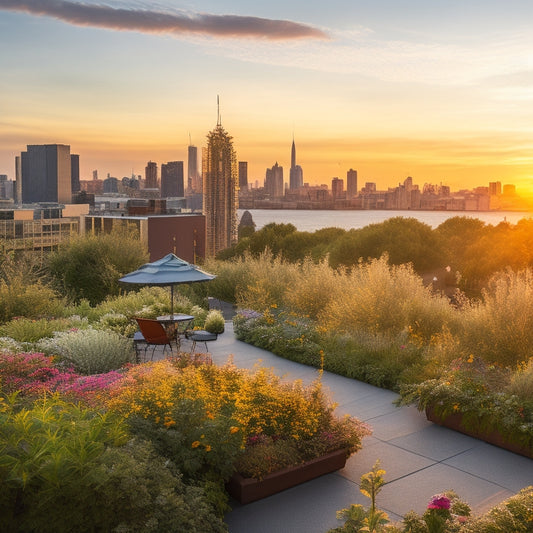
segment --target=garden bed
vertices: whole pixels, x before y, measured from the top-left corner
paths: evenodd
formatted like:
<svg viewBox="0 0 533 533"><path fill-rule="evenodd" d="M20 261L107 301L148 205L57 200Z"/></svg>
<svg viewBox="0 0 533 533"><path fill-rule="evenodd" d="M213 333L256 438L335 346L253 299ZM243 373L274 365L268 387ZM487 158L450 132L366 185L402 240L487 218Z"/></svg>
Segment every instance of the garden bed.
<svg viewBox="0 0 533 533"><path fill-rule="evenodd" d="M311 460L297 466L291 467L266 475L260 480L253 478L245 478L236 472L226 484L226 489L230 495L238 501L243 504L249 503L264 498L292 487L315 478L335 471L344 467L347 459L347 450L341 449Z"/></svg>
<svg viewBox="0 0 533 533"><path fill-rule="evenodd" d="M463 421L463 417L462 413L455 413L442 416L436 413L432 407L426 407L425 411L427 419L437 424L484 441L488 443L518 454L531 458L533 458L533 447L510 441L503 436L498 430L485 430L476 428L466 427Z"/></svg>

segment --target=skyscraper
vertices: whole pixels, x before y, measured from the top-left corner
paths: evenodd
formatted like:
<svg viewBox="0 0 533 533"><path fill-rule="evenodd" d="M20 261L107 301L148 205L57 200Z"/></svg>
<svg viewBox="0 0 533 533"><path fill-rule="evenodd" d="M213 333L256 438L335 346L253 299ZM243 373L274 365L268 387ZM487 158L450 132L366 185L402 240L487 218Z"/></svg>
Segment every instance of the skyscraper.
<svg viewBox="0 0 533 533"><path fill-rule="evenodd" d="M337 178L339 177L333 177L331 187L332 191L332 195L334 200L341 198L344 196L344 180Z"/></svg>
<svg viewBox="0 0 533 533"><path fill-rule="evenodd" d="M145 169L145 188L153 189L158 188L157 165L155 162L149 161Z"/></svg>
<svg viewBox="0 0 533 533"><path fill-rule="evenodd" d="M248 163L245 161L239 161L238 164L239 186L240 190L247 190L248 188Z"/></svg>
<svg viewBox="0 0 533 533"><path fill-rule="evenodd" d="M208 143L204 152L203 163L203 207L206 218L206 256L213 256L220 250L230 247L237 239L237 209L238 205L237 186L237 163L236 154L233 147L232 138L223 128L218 117L216 128L207 134Z"/></svg>
<svg viewBox="0 0 533 533"><path fill-rule="evenodd" d="M75 154L71 154L71 190L73 194L80 192L79 164L79 155Z"/></svg>
<svg viewBox="0 0 533 533"><path fill-rule="evenodd" d="M277 161L274 166L266 171L265 184L265 191L269 194L271 198L278 198L284 196L284 186L283 171L283 167L278 165Z"/></svg>
<svg viewBox="0 0 533 533"><path fill-rule="evenodd" d="M358 191L357 188L357 171L352 169L350 169L347 173L347 196L349 199L354 197L356 196Z"/></svg>
<svg viewBox="0 0 533 533"><path fill-rule="evenodd" d="M174 161L161 165L161 198L178 197L184 197L184 184L183 161Z"/></svg>
<svg viewBox="0 0 533 533"><path fill-rule="evenodd" d="M49 145L27 145L27 151L21 153L20 162L20 187L21 197L16 199L22 203L45 202L70 203L72 199L72 188L71 177L72 163L69 145L53 144Z"/></svg>
<svg viewBox="0 0 533 533"><path fill-rule="evenodd" d="M198 168L197 147L189 144L188 149L188 169L187 189L196 192L201 192L201 184L199 180Z"/></svg>
<svg viewBox="0 0 533 533"><path fill-rule="evenodd" d="M292 190L297 189L303 186L303 172L302 168L298 165L296 165L296 151L294 138L291 149L291 164L289 180L289 188Z"/></svg>

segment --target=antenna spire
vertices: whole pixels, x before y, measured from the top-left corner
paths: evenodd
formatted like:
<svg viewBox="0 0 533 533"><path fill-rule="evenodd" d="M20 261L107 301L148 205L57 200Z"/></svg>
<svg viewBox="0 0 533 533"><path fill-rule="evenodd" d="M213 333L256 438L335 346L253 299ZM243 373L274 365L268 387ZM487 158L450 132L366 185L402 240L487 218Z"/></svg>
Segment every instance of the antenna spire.
<svg viewBox="0 0 533 533"><path fill-rule="evenodd" d="M217 126L221 126L220 113L219 96L218 94L217 96Z"/></svg>

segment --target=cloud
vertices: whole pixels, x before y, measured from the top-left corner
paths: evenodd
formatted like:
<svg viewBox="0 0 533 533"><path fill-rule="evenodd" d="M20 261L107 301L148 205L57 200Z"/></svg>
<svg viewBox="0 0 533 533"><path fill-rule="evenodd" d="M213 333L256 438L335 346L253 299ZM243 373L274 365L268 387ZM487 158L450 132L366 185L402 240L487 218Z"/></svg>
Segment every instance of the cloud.
<svg viewBox="0 0 533 533"><path fill-rule="evenodd" d="M0 9L27 13L39 16L49 16L74 25L98 27L122 31L137 31L145 33L193 34L223 37L237 37L260 38L272 40L283 40L309 38L323 39L328 37L321 30L305 24L284 20L276 20L249 16L229 15L217 15L200 13L192 14L158 11L145 9L139 10L112 7L100 4L77 3L67 0L0 0Z"/></svg>

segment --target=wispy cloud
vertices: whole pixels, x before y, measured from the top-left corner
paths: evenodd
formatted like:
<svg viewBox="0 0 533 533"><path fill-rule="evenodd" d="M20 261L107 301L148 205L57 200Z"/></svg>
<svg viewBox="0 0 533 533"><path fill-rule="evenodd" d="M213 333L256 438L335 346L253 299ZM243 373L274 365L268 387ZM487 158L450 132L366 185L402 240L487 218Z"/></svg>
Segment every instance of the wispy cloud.
<svg viewBox="0 0 533 533"><path fill-rule="evenodd" d="M115 8L101 4L78 3L66 0L0 0L0 9L27 13L38 16L48 16L74 25L98 27L122 31L136 31L146 33L195 34L220 37L257 38L273 40L285 40L306 38L323 39L328 37L323 31L308 25L291 21L270 19L248 16L194 13L169 12L146 9Z"/></svg>

